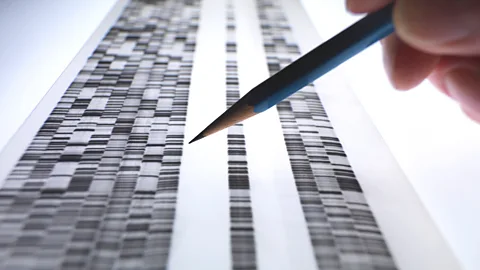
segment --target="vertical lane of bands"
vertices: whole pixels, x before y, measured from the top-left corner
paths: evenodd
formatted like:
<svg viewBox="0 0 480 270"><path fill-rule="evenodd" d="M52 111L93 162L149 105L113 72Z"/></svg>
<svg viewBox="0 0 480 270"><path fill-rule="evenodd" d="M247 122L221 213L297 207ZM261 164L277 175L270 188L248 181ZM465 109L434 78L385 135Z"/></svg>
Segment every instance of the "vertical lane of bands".
<svg viewBox="0 0 480 270"><path fill-rule="evenodd" d="M232 260L232 270L252 270L257 269L256 264L255 232L254 228L250 190L250 181L248 173L248 166L244 132L242 123L238 123L228 129L228 163L230 206L230 233ZM228 0L226 29L227 33L226 46L227 59L225 64L226 70L226 91L227 107L231 106L240 98L239 86L237 57L236 20L234 9L233 0Z"/></svg>
<svg viewBox="0 0 480 270"><path fill-rule="evenodd" d="M274 110L270 110L244 122L244 127L247 149L247 159L249 166L249 174L251 185L251 192L258 259L258 269L316 269L315 260L305 221L295 187L293 176L282 134L278 113ZM268 70L263 49L260 26L254 0L235 0L235 4L238 21L237 37L238 43L238 57L240 90L242 96L260 82L268 77Z"/></svg>
<svg viewBox="0 0 480 270"><path fill-rule="evenodd" d="M168 269L197 269L222 270L231 268L231 261L229 231L229 200L227 163L228 162L226 132L221 132L184 147L184 153L180 170L180 177L177 208L172 241L171 254ZM226 33L225 29L226 21L226 2L222 0L204 0L201 9L196 50L194 57L192 78L187 112L185 134L186 138L192 138L208 124L226 109L225 86L225 66L226 56L225 47Z"/></svg>

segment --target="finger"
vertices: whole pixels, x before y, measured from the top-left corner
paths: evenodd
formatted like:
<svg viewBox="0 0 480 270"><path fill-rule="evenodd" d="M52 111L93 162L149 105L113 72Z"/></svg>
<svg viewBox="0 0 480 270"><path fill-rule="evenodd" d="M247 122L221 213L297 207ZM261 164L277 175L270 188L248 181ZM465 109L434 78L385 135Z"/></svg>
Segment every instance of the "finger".
<svg viewBox="0 0 480 270"><path fill-rule="evenodd" d="M461 106L471 112L476 112L480 113L480 58L476 59L458 58L451 58L443 60L439 69L444 69L443 83L443 87L448 94L448 95L461 104Z"/></svg>
<svg viewBox="0 0 480 270"><path fill-rule="evenodd" d="M355 13L363 13L372 12L377 10L385 6L389 3L393 1L394 0L347 0L346 3L347 8L350 12Z"/></svg>
<svg viewBox="0 0 480 270"><path fill-rule="evenodd" d="M437 69L433 71L428 78L433 85L441 92L446 95L451 97L447 91L443 83L443 78L444 74L441 74L443 73L436 71L439 69Z"/></svg>
<svg viewBox="0 0 480 270"><path fill-rule="evenodd" d="M471 111L476 111L480 113L480 61L466 60L459 60L458 63L446 72L443 81L444 86L449 96L450 96L462 105L462 107L467 108Z"/></svg>
<svg viewBox="0 0 480 270"><path fill-rule="evenodd" d="M480 123L480 112L477 110L473 110L467 107L462 107L463 112L472 120L478 123Z"/></svg>
<svg viewBox="0 0 480 270"><path fill-rule="evenodd" d="M429 77L430 80L440 91L461 103L462 110L470 119L480 124L480 109L479 105L468 97L463 97L455 93L452 94L455 90L447 88L446 79L450 72L457 72L460 70L466 69L474 73L479 74L480 66L480 59L471 59L456 57L443 57L440 61L435 70ZM477 77L477 86L473 85L474 91L466 90L468 95L472 91L476 96L480 90L480 83L477 75L473 77ZM460 83L464 84L469 82L461 79ZM465 88L461 88L459 92L465 91Z"/></svg>
<svg viewBox="0 0 480 270"><path fill-rule="evenodd" d="M431 55L417 50L404 43L395 35L391 35L382 41L384 55L384 65L391 83L396 89L403 90L411 89L421 83L424 79L428 77L435 68L440 58L439 56Z"/></svg>
<svg viewBox="0 0 480 270"><path fill-rule="evenodd" d="M405 41L412 46L420 50L436 54L459 55L480 55L480 25L479 21L480 15L480 1L476 0L397 0L394 12L394 21L396 28L396 33Z"/></svg>

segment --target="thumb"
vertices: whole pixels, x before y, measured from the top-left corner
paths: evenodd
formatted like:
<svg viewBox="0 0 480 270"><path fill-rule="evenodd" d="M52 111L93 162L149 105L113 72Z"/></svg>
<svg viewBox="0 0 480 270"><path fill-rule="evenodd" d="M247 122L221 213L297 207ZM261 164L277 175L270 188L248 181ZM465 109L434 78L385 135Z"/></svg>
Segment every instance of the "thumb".
<svg viewBox="0 0 480 270"><path fill-rule="evenodd" d="M433 54L452 55L480 55L480 0L397 0L394 12L394 18L397 34L408 44L422 51Z"/></svg>

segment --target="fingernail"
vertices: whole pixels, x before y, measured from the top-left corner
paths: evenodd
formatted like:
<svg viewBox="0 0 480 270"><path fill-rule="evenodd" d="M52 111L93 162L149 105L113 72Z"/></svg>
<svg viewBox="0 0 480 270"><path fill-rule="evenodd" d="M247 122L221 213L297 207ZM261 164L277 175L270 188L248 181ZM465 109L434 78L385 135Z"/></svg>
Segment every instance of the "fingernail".
<svg viewBox="0 0 480 270"><path fill-rule="evenodd" d="M479 68L472 67L466 66L460 66L453 69L446 73L444 77L444 83L447 93L451 98L464 105L470 108L478 108L480 111L480 72Z"/></svg>

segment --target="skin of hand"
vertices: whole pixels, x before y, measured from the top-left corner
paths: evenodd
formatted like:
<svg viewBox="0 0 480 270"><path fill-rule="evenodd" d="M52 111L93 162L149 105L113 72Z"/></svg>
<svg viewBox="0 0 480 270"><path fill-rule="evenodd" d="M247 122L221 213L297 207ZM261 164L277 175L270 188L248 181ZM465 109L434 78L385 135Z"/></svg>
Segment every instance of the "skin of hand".
<svg viewBox="0 0 480 270"><path fill-rule="evenodd" d="M382 41L384 53L384 65L392 85L398 90L408 90L420 84L423 80L428 78L439 90L459 103L465 113L473 120L480 123L480 0L395 0L393 18L396 29L395 33ZM390 0L346 0L347 9L353 13L366 13L375 11L394 1Z"/></svg>

